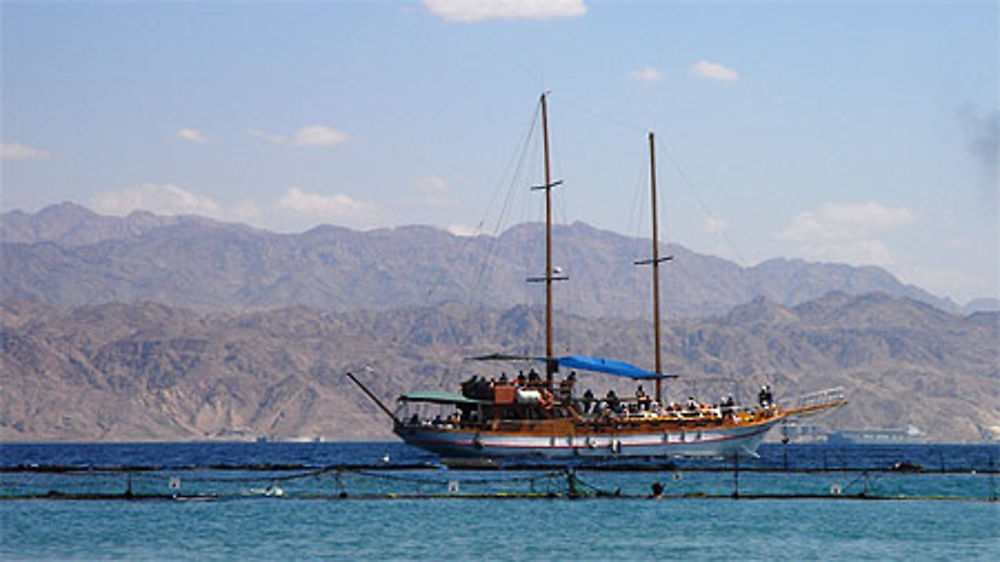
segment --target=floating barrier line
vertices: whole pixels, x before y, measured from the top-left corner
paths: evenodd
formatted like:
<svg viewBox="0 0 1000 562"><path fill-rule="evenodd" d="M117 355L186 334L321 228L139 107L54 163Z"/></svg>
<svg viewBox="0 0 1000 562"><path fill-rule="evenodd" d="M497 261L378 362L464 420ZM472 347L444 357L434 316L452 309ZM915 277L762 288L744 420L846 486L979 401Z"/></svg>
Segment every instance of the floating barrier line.
<svg viewBox="0 0 1000 562"><path fill-rule="evenodd" d="M80 501L228 501L261 500L286 501L297 500L408 500L431 499L474 500L516 499L543 499L547 500L562 499L579 500L583 499L668 500L689 500L693 499L718 500L823 500L846 501L948 501L971 502L997 502L997 498L973 497L960 497L933 495L883 495L861 494L841 495L809 494L740 494L737 498L727 494L688 493L684 494L665 494L657 498L646 495L603 493L597 494L584 493L572 494L563 492L533 493L506 492L466 494L441 493L437 494L407 494L399 493L377 494L311 494L276 496L246 495L123 494L67 493L51 492L46 494L0 495L0 501L53 500Z"/></svg>
<svg viewBox="0 0 1000 562"><path fill-rule="evenodd" d="M441 470L444 466L420 463L411 465L349 464L320 467L303 465L212 465L164 466L160 467L146 466L101 466L85 467L56 465L0 467L0 473L37 473L78 474L216 471L221 472L249 471L258 472L285 472L305 470L311 475L337 471L354 472L360 471L373 472L384 472L426 470ZM468 467L447 467L449 471L459 472L480 471L484 472L545 471L561 472L568 468L593 472L650 472L679 471L695 473L700 472L733 472L733 466L683 466L673 465L643 466L570 466L545 464L541 465L527 465ZM798 468L741 466L738 471L748 473L778 473L803 474L859 472L905 474L971 474L1000 475L1000 467L988 468L924 468L920 470L911 470L888 467L857 466L851 467L820 467Z"/></svg>

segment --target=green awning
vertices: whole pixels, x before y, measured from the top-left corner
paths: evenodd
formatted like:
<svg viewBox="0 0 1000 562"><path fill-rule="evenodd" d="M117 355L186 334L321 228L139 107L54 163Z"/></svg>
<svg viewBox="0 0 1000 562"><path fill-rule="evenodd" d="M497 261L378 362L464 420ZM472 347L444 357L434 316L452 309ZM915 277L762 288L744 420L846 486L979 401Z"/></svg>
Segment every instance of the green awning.
<svg viewBox="0 0 1000 562"><path fill-rule="evenodd" d="M467 398L461 394L453 392L443 391L415 391L403 395L399 397L399 401L418 402L423 402L441 404L472 405L487 403L486 401Z"/></svg>

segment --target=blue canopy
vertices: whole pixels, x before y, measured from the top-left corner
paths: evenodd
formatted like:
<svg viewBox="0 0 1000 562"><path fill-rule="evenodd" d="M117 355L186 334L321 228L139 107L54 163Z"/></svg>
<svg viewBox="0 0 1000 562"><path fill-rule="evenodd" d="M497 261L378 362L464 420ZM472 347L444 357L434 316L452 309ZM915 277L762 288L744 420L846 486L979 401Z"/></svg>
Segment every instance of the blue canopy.
<svg viewBox="0 0 1000 562"><path fill-rule="evenodd" d="M577 369L597 372L634 379L658 379L677 378L677 375L660 374L644 370L626 362L597 357L578 355L573 355L553 359L560 368ZM544 357L502 354L492 354L470 358L471 360L490 361L494 360L505 361L530 360L545 362L550 359Z"/></svg>
<svg viewBox="0 0 1000 562"><path fill-rule="evenodd" d="M555 360L561 368L577 369L598 372L634 379L656 379L675 378L675 375L660 374L644 370L625 362L597 357L578 355L560 357Z"/></svg>

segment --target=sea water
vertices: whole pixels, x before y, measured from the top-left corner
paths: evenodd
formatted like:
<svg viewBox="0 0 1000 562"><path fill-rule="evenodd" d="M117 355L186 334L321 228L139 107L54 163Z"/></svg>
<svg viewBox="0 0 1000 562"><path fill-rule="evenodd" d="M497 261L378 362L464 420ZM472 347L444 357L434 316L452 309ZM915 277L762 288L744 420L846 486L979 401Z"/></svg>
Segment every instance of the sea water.
<svg viewBox="0 0 1000 562"><path fill-rule="evenodd" d="M166 498L143 501L44 499L7 499L0 502L0 559L253 560L324 559L430 560L450 559L523 560L528 558L598 560L716 559L767 560L837 559L852 560L923 559L1000 560L1000 503L988 501L995 492L995 477L981 474L1000 458L995 447L955 446L849 447L764 445L761 459L741 461L743 472L711 469L722 467L705 462L644 471L578 470L581 486L602 491L602 496L572 500L560 496L545 500L547 490L566 490L559 470L457 471L435 465L436 458L397 443L261 444L23 445L0 445L0 466L5 468L0 494L10 497L67 486L120 494L127 473L135 494L153 492ZM878 497L945 497L949 499L834 500L820 497L838 483L845 495L866 492ZM506 487L540 494L543 499L464 497L462 493L481 491L485 493ZM883 468L887 461L902 461L944 473L898 474L863 470ZM431 467L384 471L369 470L325 472L322 467L349 465L423 465ZM646 499L652 481L664 483L667 498ZM800 493L808 499L747 499L756 495ZM31 465L80 469L72 472L34 472ZM271 482L286 494L268 496L260 488ZM411 493L414 489L428 497L392 499L394 492ZM254 465L284 465L274 470L229 470ZM180 479L178 500L170 498L170 479ZM303 474L315 467L311 477L280 480L281 476ZM786 466L803 472L754 471Z"/></svg>

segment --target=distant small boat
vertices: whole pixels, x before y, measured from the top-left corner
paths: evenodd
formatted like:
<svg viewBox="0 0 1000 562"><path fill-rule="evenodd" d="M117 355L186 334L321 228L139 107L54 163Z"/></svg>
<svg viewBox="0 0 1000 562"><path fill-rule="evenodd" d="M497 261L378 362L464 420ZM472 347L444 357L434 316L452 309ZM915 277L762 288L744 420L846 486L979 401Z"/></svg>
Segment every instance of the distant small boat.
<svg viewBox="0 0 1000 562"><path fill-rule="evenodd" d="M831 432L826 435L827 443L840 444L894 444L921 443L925 441L926 434L918 428L911 425L906 429L876 429L854 430L840 430Z"/></svg>
<svg viewBox="0 0 1000 562"><path fill-rule="evenodd" d="M839 388L811 394L797 408L785 408L775 402L769 386L762 388L755 407L737 407L731 397L718 404L702 404L691 398L684 404L663 404L662 381L675 376L666 374L661 369L658 266L671 257L659 257L657 232L654 137L649 133L651 189L653 204L653 258L635 263L653 265L656 371L647 371L622 361L579 355L560 357L554 356L552 283L568 279L552 263L552 230L551 190L563 182L551 180L549 153L547 95L540 98L545 168L544 184L535 188L546 193L546 275L527 280L546 284L546 337L544 357L529 357L497 354L476 358L480 360L532 360L544 365L544 378L532 369L527 376L489 381L475 377L463 383L462 392L434 391L409 392L399 397L399 410L391 411L351 373L346 374L381 409L393 419L393 432L407 443L445 457L490 459L512 457L572 458L659 457L752 457L768 431L779 422L839 407L847 402ZM577 369L641 381L655 381L655 395L638 394L635 398L622 399L611 392L602 399L589 395L578 396L574 390ZM415 411L428 404L443 406L454 412L446 418L430 418ZM567 377L557 383L555 374L569 371Z"/></svg>

